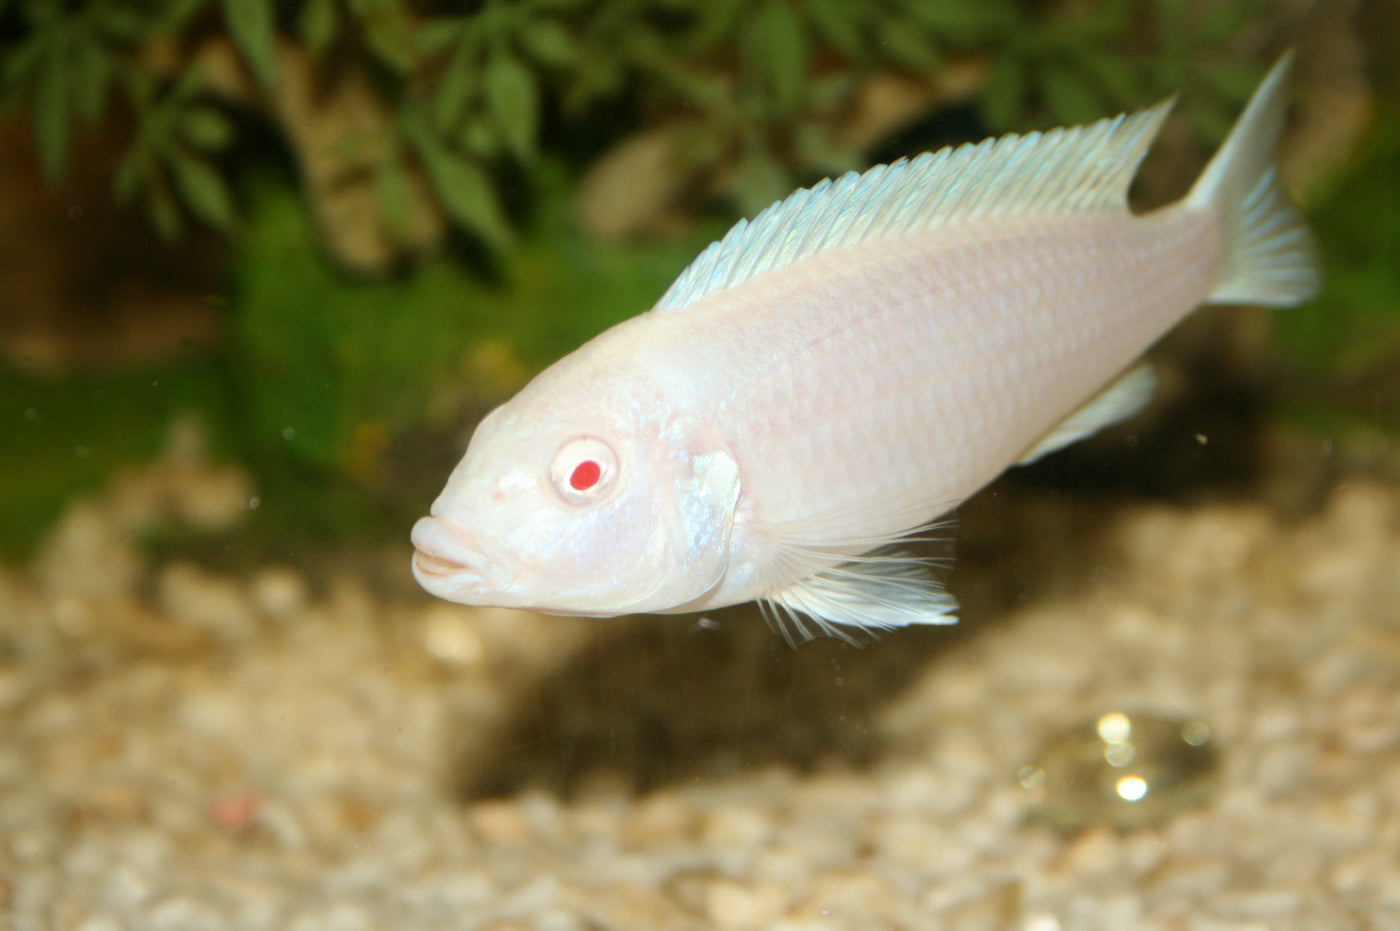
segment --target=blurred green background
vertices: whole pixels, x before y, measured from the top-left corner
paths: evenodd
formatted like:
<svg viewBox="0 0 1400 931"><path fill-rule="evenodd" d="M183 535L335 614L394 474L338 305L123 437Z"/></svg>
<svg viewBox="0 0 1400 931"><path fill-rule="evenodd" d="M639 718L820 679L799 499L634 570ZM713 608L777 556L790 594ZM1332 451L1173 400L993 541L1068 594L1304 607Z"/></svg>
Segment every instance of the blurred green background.
<svg viewBox="0 0 1400 931"><path fill-rule="evenodd" d="M831 173L983 135L1094 119L1180 92L1182 100L1141 185L1146 202L1181 192L1281 49L1299 43L1297 136L1284 165L1322 241L1327 291L1309 307L1274 315L1254 365L1278 415L1331 438L1352 431L1393 436L1400 420L1400 70L1382 51L1400 46L1400 10L1386 2L1335 2L1306 8L1269 0L1113 0L1095 3L1012 0L492 0L461 4L376 0L0 0L0 454L0 557L25 558L73 495L98 486L117 469L158 455L178 414L197 413L213 456L246 466L256 489L247 531L291 548L296 541L399 538L432 498L476 419L540 368L602 329L650 306L689 259L736 218Z"/></svg>

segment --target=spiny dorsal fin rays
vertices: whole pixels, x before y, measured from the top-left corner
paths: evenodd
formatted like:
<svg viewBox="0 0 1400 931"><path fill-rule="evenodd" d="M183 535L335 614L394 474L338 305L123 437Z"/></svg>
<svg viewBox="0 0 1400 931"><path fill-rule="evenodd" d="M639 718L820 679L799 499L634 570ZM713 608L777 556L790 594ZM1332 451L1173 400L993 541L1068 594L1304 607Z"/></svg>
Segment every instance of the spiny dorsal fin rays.
<svg viewBox="0 0 1400 931"><path fill-rule="evenodd" d="M1151 108L1084 126L1023 135L1013 134L935 152L822 181L764 209L752 222L741 220L721 239L712 243L681 274L653 309L661 313L678 312L710 295L829 250L897 237L957 221L993 216L1095 209L1126 209L1127 188L1173 102L1171 98Z"/></svg>

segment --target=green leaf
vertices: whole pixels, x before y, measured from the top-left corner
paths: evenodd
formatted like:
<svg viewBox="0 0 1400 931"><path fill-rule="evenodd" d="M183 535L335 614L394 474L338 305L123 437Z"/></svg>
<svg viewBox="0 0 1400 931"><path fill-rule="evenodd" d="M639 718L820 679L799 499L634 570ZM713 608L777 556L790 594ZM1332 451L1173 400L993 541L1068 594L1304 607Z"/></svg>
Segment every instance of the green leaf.
<svg viewBox="0 0 1400 931"><path fill-rule="evenodd" d="M79 117L89 122L95 121L100 114L106 99L106 91L112 75L112 60L104 51L93 49L90 53L74 55L69 68L74 107Z"/></svg>
<svg viewBox="0 0 1400 931"><path fill-rule="evenodd" d="M537 131L537 89L533 75L517 56L507 51L499 51L488 62L484 77L487 109L508 148L523 160L532 155Z"/></svg>
<svg viewBox="0 0 1400 931"><path fill-rule="evenodd" d="M186 27L191 19L202 13L211 0L167 0L160 11L158 21L162 28L172 31L180 30Z"/></svg>
<svg viewBox="0 0 1400 931"><path fill-rule="evenodd" d="M501 155L501 139L490 123L483 118L467 119L455 134L454 139L458 147L481 159L494 159Z"/></svg>
<svg viewBox="0 0 1400 931"><path fill-rule="evenodd" d="M1055 21L1046 32L1054 35L1053 44L1089 50L1098 43L1111 41L1121 37L1128 29L1131 11L1126 0L1098 0L1097 3L1086 5L1075 16Z"/></svg>
<svg viewBox="0 0 1400 931"><path fill-rule="evenodd" d="M463 45L458 48L439 80L432 100L433 114L438 125L444 127L454 126L465 117L467 104L478 88L478 76L469 46Z"/></svg>
<svg viewBox="0 0 1400 931"><path fill-rule="evenodd" d="M1101 95L1084 75L1065 64L1054 64L1041 69L1042 90L1049 109L1056 120L1063 124L1076 124L1088 122L1104 115L1104 103Z"/></svg>
<svg viewBox="0 0 1400 931"><path fill-rule="evenodd" d="M1142 104L1145 93L1137 71L1126 57L1106 51L1085 58L1081 63L1087 72L1119 106L1131 107Z"/></svg>
<svg viewBox="0 0 1400 931"><path fill-rule="evenodd" d="M737 165L729 181L730 193L743 213L748 216L752 216L789 193L793 185L788 174L770 153L765 150L755 149L746 154Z"/></svg>
<svg viewBox="0 0 1400 931"><path fill-rule="evenodd" d="M226 23L235 44L248 62L258 80L264 85L270 87L277 83L278 75L274 31L275 25L273 0L223 0L223 10Z"/></svg>
<svg viewBox="0 0 1400 931"><path fill-rule="evenodd" d="M213 152L222 150L230 143L234 135L234 129L231 120L221 111L211 106L193 106L185 109L181 116L181 131L185 139L196 148L204 151Z"/></svg>
<svg viewBox="0 0 1400 931"><path fill-rule="evenodd" d="M847 171L863 167L856 153L837 143L831 127L821 122L802 123L794 130L793 141L794 150L802 163L834 177Z"/></svg>
<svg viewBox="0 0 1400 931"><path fill-rule="evenodd" d="M376 200L387 227L401 238L407 225L412 203L412 193L405 166L397 159L387 159L380 166L375 176L375 186Z"/></svg>
<svg viewBox="0 0 1400 931"><path fill-rule="evenodd" d="M906 7L911 18L930 28L941 38L959 43L969 43L993 34L996 30L1006 28L1014 22L1014 11L997 0L937 0L937 2L910 2Z"/></svg>
<svg viewBox="0 0 1400 931"><path fill-rule="evenodd" d="M444 207L453 220L495 246L503 246L511 240L509 225L496 198L488 175L477 163L451 150L423 121L410 111L401 122L406 137L413 147Z"/></svg>
<svg viewBox="0 0 1400 931"><path fill-rule="evenodd" d="M322 54L335 39L338 25L337 20L337 8L335 0L307 0L298 17L298 32L310 52L314 55Z"/></svg>
<svg viewBox="0 0 1400 931"><path fill-rule="evenodd" d="M510 227L497 197L489 175L480 165L442 149L431 155L422 151L424 165L445 208L452 219L497 248L508 245L512 238Z"/></svg>
<svg viewBox="0 0 1400 931"><path fill-rule="evenodd" d="M123 154L114 177L113 187L114 195L118 203L127 203L141 186L149 170L146 148L138 141Z"/></svg>
<svg viewBox="0 0 1400 931"><path fill-rule="evenodd" d="M572 64L577 60L578 52L574 39L565 27L557 21L544 19L532 20L518 35L522 46L535 60L550 66L561 67Z"/></svg>
<svg viewBox="0 0 1400 931"><path fill-rule="evenodd" d="M358 4L362 9L364 19L358 34L363 36L370 50L380 62L401 75L408 75L415 65L414 40L416 30L409 25L405 10L396 4L392 5L381 4L376 5Z"/></svg>
<svg viewBox="0 0 1400 931"><path fill-rule="evenodd" d="M1230 101L1243 101L1249 98L1263 77L1263 70L1255 62L1241 59L1223 59L1211 63L1202 72L1212 88Z"/></svg>
<svg viewBox="0 0 1400 931"><path fill-rule="evenodd" d="M881 23L879 34L880 41L879 50L885 58L895 64L917 71L932 71L940 65L941 61L937 46L927 31L908 21L888 19Z"/></svg>
<svg viewBox="0 0 1400 931"><path fill-rule="evenodd" d="M227 231L236 225L232 201L227 184L221 174L205 160L192 154L185 153L172 159L170 165L177 186L184 200L195 215L216 228Z"/></svg>
<svg viewBox="0 0 1400 931"><path fill-rule="evenodd" d="M1188 110L1188 118L1198 135L1212 145L1217 144L1226 137L1237 115L1235 111L1216 99L1200 100Z"/></svg>
<svg viewBox="0 0 1400 931"><path fill-rule="evenodd" d="M412 32L412 51L417 56L431 56L443 53L465 43L467 30L463 17L439 17L425 22Z"/></svg>
<svg viewBox="0 0 1400 931"><path fill-rule="evenodd" d="M32 107L35 136L40 165L45 178L52 183L62 177L66 168L69 140L69 101L67 95L67 72L60 56L51 54L40 60Z"/></svg>
<svg viewBox="0 0 1400 931"><path fill-rule="evenodd" d="M702 3L696 4L697 12L695 23L688 37L692 46L702 51L709 49L732 33L739 15L746 5L746 0L706 0Z"/></svg>
<svg viewBox="0 0 1400 931"><path fill-rule="evenodd" d="M159 235L167 242L172 242L179 238L183 225L179 209L168 187L161 182L147 186L146 204L148 213Z"/></svg>
<svg viewBox="0 0 1400 931"><path fill-rule="evenodd" d="M151 31L149 22L135 10L111 4L106 4L94 8L93 12L97 20L97 26L104 37L121 43L137 43Z"/></svg>
<svg viewBox="0 0 1400 931"><path fill-rule="evenodd" d="M982 100L983 115L988 126L995 130L1004 130L1016 124L1024 112L1027 77L1023 59L1013 50L1008 50L1000 55L991 66L984 85Z"/></svg>
<svg viewBox="0 0 1400 931"><path fill-rule="evenodd" d="M8 84L19 84L38 69L51 43L44 34L31 35L30 39L17 47L7 50L5 59L0 64L0 80Z"/></svg>
<svg viewBox="0 0 1400 931"><path fill-rule="evenodd" d="M847 0L806 0L806 9L821 37L850 58L864 58L864 51L860 23L857 12L858 7Z"/></svg>
<svg viewBox="0 0 1400 931"><path fill-rule="evenodd" d="M1267 9L1260 0L1237 0L1231 3L1214 3L1204 4L1198 27L1198 40L1208 44L1223 43L1238 35L1246 24L1265 18L1267 14Z"/></svg>
<svg viewBox="0 0 1400 931"><path fill-rule="evenodd" d="M753 24L762 39L760 44L765 72L779 110L786 113L794 113L804 97L808 66L807 37L802 23L787 0L767 0Z"/></svg>

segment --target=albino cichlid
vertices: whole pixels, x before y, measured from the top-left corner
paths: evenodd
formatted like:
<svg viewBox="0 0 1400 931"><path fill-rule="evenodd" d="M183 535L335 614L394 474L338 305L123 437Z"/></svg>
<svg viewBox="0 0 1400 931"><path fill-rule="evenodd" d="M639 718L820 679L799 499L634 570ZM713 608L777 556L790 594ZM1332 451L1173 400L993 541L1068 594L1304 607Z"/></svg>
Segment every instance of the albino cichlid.
<svg viewBox="0 0 1400 931"><path fill-rule="evenodd" d="M650 311L615 326L551 366L481 422L428 517L413 527L414 575L429 592L455 602L576 615L693 612L757 599L791 636L953 621L954 602L915 556L899 551L1009 466L1032 460L1135 413L1153 391L1151 371L1130 367L1144 350L1200 303L1295 304L1314 294L1319 280L1308 230L1278 185L1273 160L1285 113L1289 55L1270 72L1230 135L1184 200L1137 216L1126 207L1126 190L1172 103L1081 127L1007 136L856 172L793 193L706 248Z"/></svg>

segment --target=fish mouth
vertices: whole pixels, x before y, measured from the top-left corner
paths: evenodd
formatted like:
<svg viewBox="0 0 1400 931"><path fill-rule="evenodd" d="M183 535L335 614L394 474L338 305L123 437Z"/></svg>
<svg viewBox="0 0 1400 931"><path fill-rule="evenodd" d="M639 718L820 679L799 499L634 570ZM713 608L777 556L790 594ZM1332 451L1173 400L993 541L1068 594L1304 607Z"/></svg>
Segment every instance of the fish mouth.
<svg viewBox="0 0 1400 931"><path fill-rule="evenodd" d="M412 564L413 574L420 584L432 594L455 601L462 601L472 593L481 590L488 564L486 554L462 531L441 518L427 517L419 520L412 529L411 538L415 548Z"/></svg>
<svg viewBox="0 0 1400 931"><path fill-rule="evenodd" d="M471 572L470 566L425 550L417 549L413 558L413 566L416 574L433 578L450 578Z"/></svg>

